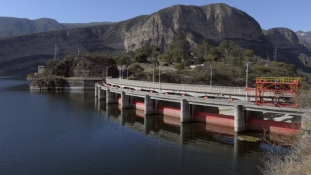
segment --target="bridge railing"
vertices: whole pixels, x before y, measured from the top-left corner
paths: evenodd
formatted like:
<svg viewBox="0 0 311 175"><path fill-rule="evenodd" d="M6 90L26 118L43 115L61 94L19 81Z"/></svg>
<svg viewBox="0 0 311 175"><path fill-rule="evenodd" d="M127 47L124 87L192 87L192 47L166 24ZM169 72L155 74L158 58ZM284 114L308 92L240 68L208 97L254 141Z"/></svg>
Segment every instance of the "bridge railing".
<svg viewBox="0 0 311 175"><path fill-rule="evenodd" d="M211 92L216 93L214 92L223 93L229 92L232 93L241 94L245 94L245 89L244 87L240 87L220 86L198 85L192 84L184 84L168 83L164 83L144 81L129 80L121 79L106 79L107 83L110 83L117 84L124 87L126 86L129 87L131 86L136 87L149 88L165 90L183 91L200 92Z"/></svg>

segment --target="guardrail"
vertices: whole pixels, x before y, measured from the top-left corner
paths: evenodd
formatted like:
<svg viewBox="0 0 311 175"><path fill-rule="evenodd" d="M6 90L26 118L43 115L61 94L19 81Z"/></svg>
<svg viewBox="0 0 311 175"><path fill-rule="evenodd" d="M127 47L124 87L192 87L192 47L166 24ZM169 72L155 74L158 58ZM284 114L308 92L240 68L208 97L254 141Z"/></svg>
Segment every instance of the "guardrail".
<svg viewBox="0 0 311 175"><path fill-rule="evenodd" d="M245 109L248 109L252 111L259 111L284 113L293 115L300 114L308 112L309 114L310 110L309 109L295 108L284 108L272 106L256 105L252 102L241 101L235 100L237 101L231 101L223 99L218 99L206 98L208 99L188 96L183 96L169 95L157 93L153 93L141 91L130 90L126 90L116 87L112 87L101 85L105 88L110 88L112 92L119 93L123 90L127 95L136 96L144 98L146 94L147 95L148 95L153 99L159 99L169 101L179 102L182 99L187 99L190 104L196 104L210 106L229 106L233 107L236 105L243 105ZM145 85L143 84L147 82L135 81L131 81L132 83L136 82L140 82L140 85ZM112 83L112 82L113 81L108 81L108 83ZM118 83L113 83L114 84L120 84ZM151 84L153 84L152 81ZM125 82L124 80L123 83ZM137 86L139 85L134 85Z"/></svg>
<svg viewBox="0 0 311 175"><path fill-rule="evenodd" d="M122 87L140 87L145 89L148 88L158 89L165 90L183 91L194 92L200 92L207 93L205 92L214 93L225 93L241 95L245 95L246 92L244 87L240 87L220 86L198 85L192 84L183 84L169 83L165 83L142 81L130 80L120 79L116 78L118 79L106 79L107 83L118 85ZM254 95L254 92L247 92L251 94L249 95Z"/></svg>

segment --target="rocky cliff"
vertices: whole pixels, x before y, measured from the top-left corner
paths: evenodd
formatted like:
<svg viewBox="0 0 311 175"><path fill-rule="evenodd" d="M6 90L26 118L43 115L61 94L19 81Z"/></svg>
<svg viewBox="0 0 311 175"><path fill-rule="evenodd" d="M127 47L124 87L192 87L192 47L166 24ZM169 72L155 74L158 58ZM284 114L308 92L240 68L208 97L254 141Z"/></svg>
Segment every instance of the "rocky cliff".
<svg viewBox="0 0 311 175"><path fill-rule="evenodd" d="M300 41L296 33L289 29L285 28L273 28L266 31L263 31L264 34L266 39L274 45L273 55L273 59L272 60L285 62L293 64L301 68L308 69L308 68L304 66L311 66L311 50L308 46L308 42L303 43Z"/></svg>
<svg viewBox="0 0 311 175"><path fill-rule="evenodd" d="M172 42L177 33L182 32L186 37L191 46L202 42L203 39L207 39L217 44L225 39L230 39L235 41L246 48L254 49L256 54L266 57L272 56L274 47L272 43L283 44L273 40L275 34L271 35L269 29L268 34L270 42L265 38L258 22L246 13L242 11L222 3L203 6L190 6L178 5L163 9L150 15L141 16L121 22L104 25L93 26L89 27L55 31L0 39L0 71L7 71L26 68L33 65L34 66L41 64L54 57L56 43L57 51L59 57L69 54L76 54L79 48L81 54L88 52L94 53L113 52L124 50L133 50L141 47L143 44L148 43L160 46L164 50L167 44ZM286 43L298 43L294 34L277 30L285 39Z"/></svg>
<svg viewBox="0 0 311 175"><path fill-rule="evenodd" d="M22 35L37 33L52 31L69 29L74 28L86 27L91 26L108 24L112 24L108 22L86 23L60 23L53 19L47 18L42 18L34 20L27 19L23 18L5 17L0 17L0 38L3 37L8 37Z"/></svg>
<svg viewBox="0 0 311 175"><path fill-rule="evenodd" d="M263 32L267 40L268 40L272 43L277 47L289 47L296 46L299 44L299 40L296 34L296 33L289 29L285 28L273 28Z"/></svg>

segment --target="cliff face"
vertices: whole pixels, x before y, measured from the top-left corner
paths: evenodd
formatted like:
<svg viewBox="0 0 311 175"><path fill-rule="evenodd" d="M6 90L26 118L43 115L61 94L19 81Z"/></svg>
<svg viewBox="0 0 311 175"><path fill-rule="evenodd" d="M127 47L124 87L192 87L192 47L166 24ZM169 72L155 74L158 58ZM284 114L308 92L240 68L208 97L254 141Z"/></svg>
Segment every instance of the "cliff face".
<svg viewBox="0 0 311 175"><path fill-rule="evenodd" d="M37 33L52 31L69 29L74 28L93 26L99 25L112 24L108 22L78 23L58 23L56 20L48 18L42 18L34 20L33 20L22 18L4 17L0 17L0 38L3 37L9 37L23 35Z"/></svg>
<svg viewBox="0 0 311 175"><path fill-rule="evenodd" d="M280 47L291 47L296 46L299 44L299 40L296 34L296 33L289 29L285 28L273 28L264 32L264 34L267 40L274 44L275 46Z"/></svg>
<svg viewBox="0 0 311 175"><path fill-rule="evenodd" d="M261 40L263 35L262 34L260 26L254 19L245 13L237 9L231 7L225 4L211 4L213 5L201 6L203 7L178 5L161 10L149 16L145 16L139 19L139 22L135 23L124 22L125 28L120 28L124 42L125 49L135 49L140 47L141 43L145 42L151 38L152 44L163 46L165 43L169 43L173 41L174 34L181 31L186 34L187 39L191 45L202 41L202 38L206 38L214 41L219 42L227 38L235 39L236 38L250 40Z"/></svg>
<svg viewBox="0 0 311 175"><path fill-rule="evenodd" d="M306 71L310 72L309 68L311 65L311 51L310 47L306 41L299 41L299 39L296 33L289 29L285 28L273 28L266 31L263 31L264 34L266 39L273 44L274 48L273 53L273 60L280 61L296 65L296 66L305 70Z"/></svg>
<svg viewBox="0 0 311 175"><path fill-rule="evenodd" d="M218 43L225 39L231 39L246 47L254 50L258 54L263 54L265 57L274 52L267 51L267 48L274 49L273 44L280 45L284 43L293 44L298 44L297 37L294 33L282 29L278 30L272 29L267 32L266 36L269 40L265 39L260 26L254 19L244 12L221 3L202 6L190 6L178 5L163 9L150 15L141 16L121 22L110 24L62 30L5 38L0 39L0 72L26 68L44 63L49 59L54 58L55 44L57 45L57 51L59 59L68 54L76 54L79 48L80 54L84 54L88 52L94 53L113 52L124 50L133 50L139 48L147 42L156 45L160 46L162 50L166 48L166 44L171 43L177 33L182 32L186 37L191 46L202 42L203 39L208 39ZM279 42L279 38L285 39ZM282 37L275 37L279 35Z"/></svg>
<svg viewBox="0 0 311 175"><path fill-rule="evenodd" d="M7 37L20 35L29 34L48 31L65 29L65 27L57 22L57 21L53 19L43 18L35 20L24 19L20 18L6 17L0 17L0 37Z"/></svg>

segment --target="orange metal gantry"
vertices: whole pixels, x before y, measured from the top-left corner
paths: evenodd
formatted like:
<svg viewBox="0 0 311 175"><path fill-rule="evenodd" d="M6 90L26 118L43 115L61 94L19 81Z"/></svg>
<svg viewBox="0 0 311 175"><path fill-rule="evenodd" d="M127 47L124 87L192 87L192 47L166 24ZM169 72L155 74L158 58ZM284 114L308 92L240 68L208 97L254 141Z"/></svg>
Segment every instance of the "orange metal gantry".
<svg viewBox="0 0 311 175"><path fill-rule="evenodd" d="M256 94L255 100L255 104L262 104L278 106L289 107L299 107L295 104L291 103L280 102L280 97L285 96L289 98L292 98L293 100L298 97L300 88L301 78L299 77L257 77L256 79L255 96ZM265 101L264 99L264 95L273 96L273 101Z"/></svg>

